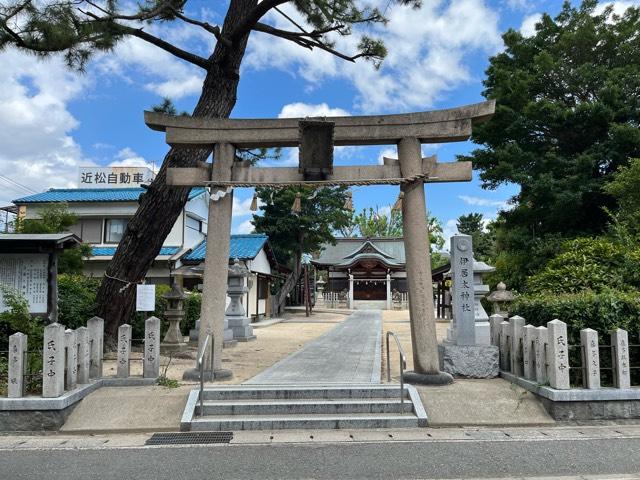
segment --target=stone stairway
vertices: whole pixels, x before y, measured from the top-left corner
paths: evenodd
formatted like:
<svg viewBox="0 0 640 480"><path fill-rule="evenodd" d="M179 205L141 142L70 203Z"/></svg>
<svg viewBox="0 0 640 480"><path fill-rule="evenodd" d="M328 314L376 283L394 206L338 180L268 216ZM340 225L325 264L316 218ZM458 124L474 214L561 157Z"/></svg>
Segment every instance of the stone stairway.
<svg viewBox="0 0 640 480"><path fill-rule="evenodd" d="M312 385L308 385L256 386L252 385L208 388L203 391L204 415L200 416L199 390L193 390L190 394L181 423L181 431L221 431L299 429L349 429L372 428L413 428L427 425L427 417L415 387L406 384L403 392L404 405L400 402L399 385Z"/></svg>

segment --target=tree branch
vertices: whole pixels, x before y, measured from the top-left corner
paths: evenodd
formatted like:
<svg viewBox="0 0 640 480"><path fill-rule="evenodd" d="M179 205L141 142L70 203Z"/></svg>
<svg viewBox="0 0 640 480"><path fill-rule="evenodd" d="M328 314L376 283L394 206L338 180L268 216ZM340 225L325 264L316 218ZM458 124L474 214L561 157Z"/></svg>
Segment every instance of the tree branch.
<svg viewBox="0 0 640 480"><path fill-rule="evenodd" d="M203 22L190 18L179 12L175 9L172 9L172 13L176 16L175 17L187 23L198 26L202 28L206 31L214 35L217 40L227 46L231 46L231 42L229 40L222 36L220 28L216 25L212 25L207 22Z"/></svg>
<svg viewBox="0 0 640 480"><path fill-rule="evenodd" d="M232 42L236 42L251 31L259 20L270 10L278 6L289 2L291 0L262 0L246 17L243 21L239 23L229 36L229 38Z"/></svg>

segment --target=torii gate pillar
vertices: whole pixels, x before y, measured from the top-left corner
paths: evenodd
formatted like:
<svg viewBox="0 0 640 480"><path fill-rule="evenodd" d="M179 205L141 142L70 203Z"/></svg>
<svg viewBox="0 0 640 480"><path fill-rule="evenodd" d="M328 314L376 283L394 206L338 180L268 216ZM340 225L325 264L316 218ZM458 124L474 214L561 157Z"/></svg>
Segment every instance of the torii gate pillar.
<svg viewBox="0 0 640 480"><path fill-rule="evenodd" d="M430 251L430 243L428 231L426 202L423 179L401 185L404 196L402 204L403 226L409 299L410 320L414 371L405 373L405 380L410 383L433 384L448 384L453 382L453 376L439 370L439 361L433 298ZM422 161L421 142L416 138L403 138L398 145L398 154L401 172L404 177L422 174Z"/></svg>
<svg viewBox="0 0 640 480"><path fill-rule="evenodd" d="M202 298L198 352L202 352L204 342L208 335L212 335L209 342L213 341L213 347L210 342L205 352L204 371L203 380L208 381L219 380L232 377L232 370L221 369L224 331L224 321L227 290L231 224L232 218L233 190L217 201L210 199L208 216L206 257ZM231 180L232 167L235 157L235 147L228 143L220 143L215 145L214 152L214 161L212 167L212 178ZM184 371L183 380L200 380L200 372L196 364L196 369ZM212 372L211 352L214 356Z"/></svg>

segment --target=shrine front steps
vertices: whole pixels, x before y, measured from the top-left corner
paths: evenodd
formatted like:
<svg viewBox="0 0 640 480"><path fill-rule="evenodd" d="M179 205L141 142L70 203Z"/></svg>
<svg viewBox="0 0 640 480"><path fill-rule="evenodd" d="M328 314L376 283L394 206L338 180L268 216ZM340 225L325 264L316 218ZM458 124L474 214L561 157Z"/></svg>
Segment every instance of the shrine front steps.
<svg viewBox="0 0 640 480"><path fill-rule="evenodd" d="M199 389L191 390L181 423L181 431L227 431L250 430L311 429L410 428L427 426L426 413L415 388L405 384L401 403L399 385L368 385L333 385L241 386L210 388L204 389L203 408L204 415L200 416Z"/></svg>

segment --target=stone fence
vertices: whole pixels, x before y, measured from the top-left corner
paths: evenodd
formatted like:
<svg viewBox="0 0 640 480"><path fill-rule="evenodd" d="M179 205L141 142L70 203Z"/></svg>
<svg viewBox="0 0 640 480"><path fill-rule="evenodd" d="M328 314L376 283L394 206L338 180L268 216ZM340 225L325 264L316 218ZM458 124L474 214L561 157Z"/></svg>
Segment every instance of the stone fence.
<svg viewBox="0 0 640 480"><path fill-rule="evenodd" d="M503 316L495 314L490 317L490 326L491 344L499 347L500 369L504 377L509 378L521 379L558 390L575 390L570 381L570 370L581 370L582 389L591 390L601 390L601 371L611 371L613 389L631 389L631 371L628 334L626 330L618 329L611 333L610 344L601 345L597 331L588 328L580 331L580 345L569 345L566 324L558 319L548 322L546 327L541 326L525 325L525 319L518 316L511 317L507 322ZM610 367L601 366L600 349L606 349L611 352ZM580 349L580 364L570 365L571 349Z"/></svg>
<svg viewBox="0 0 640 480"><path fill-rule="evenodd" d="M80 327L75 330L67 329L59 323L53 323L45 326L42 354L42 398L59 398L67 392L88 384L103 377L104 327L104 320L98 317L94 317L87 321L87 327ZM19 332L9 336L8 381L8 398L24 398L24 378L28 368L27 336ZM160 319L151 316L145 322L143 369L143 378L153 379L159 377L160 361ZM117 361L117 378L126 378L130 377L131 326L126 324L119 327L118 332Z"/></svg>

